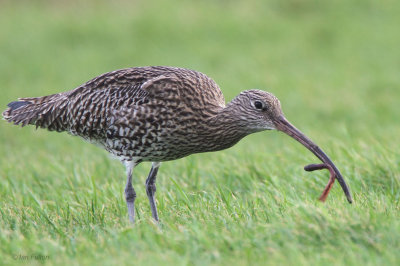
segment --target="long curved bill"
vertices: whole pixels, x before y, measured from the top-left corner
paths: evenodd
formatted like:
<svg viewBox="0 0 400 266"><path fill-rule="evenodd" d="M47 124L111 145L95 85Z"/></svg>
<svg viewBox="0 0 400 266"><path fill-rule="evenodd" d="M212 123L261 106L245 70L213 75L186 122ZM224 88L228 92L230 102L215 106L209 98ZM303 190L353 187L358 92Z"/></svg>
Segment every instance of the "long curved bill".
<svg viewBox="0 0 400 266"><path fill-rule="evenodd" d="M284 116L280 116L275 122L275 125L278 130L283 132L295 139L302 144L308 149L324 163L332 167L336 175L336 178L340 184L347 199L350 204L353 200L347 185L344 180L341 174L337 168L327 155L315 144L307 137L300 131L289 122Z"/></svg>

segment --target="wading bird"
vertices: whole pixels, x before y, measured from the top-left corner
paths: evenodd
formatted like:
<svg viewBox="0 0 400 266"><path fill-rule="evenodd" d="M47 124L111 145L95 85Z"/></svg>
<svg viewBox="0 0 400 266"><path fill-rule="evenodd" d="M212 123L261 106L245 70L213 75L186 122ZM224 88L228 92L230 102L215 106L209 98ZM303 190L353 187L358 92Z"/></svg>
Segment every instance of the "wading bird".
<svg viewBox="0 0 400 266"><path fill-rule="evenodd" d="M337 168L323 151L308 138L286 120L283 114L279 100L270 93L259 90L245 90L227 104L219 87L213 80L202 73L182 68L168 67L138 67L118 70L103 74L70 91L42 97L22 98L8 104L8 108L3 112L3 116L7 121L21 126L30 125L58 132L66 131L72 135L79 136L88 141L102 147L125 164L127 176L125 195L129 218L133 223L135 218L134 205L136 194L132 184L132 169L141 162L152 162L152 167L146 182L146 191L150 204L153 218L158 222L158 217L155 199L157 173L161 162L178 159L196 153L216 151L231 147L246 135L260 131L276 129L285 133L297 140L306 147L334 171L347 199L351 203L352 199L346 184Z"/></svg>

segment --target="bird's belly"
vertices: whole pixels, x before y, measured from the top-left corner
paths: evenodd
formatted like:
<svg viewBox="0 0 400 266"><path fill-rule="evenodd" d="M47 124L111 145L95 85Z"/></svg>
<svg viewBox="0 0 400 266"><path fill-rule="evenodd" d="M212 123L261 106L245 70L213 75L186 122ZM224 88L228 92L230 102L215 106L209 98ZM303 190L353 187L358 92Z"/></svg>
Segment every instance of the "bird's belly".
<svg viewBox="0 0 400 266"><path fill-rule="evenodd" d="M174 132L174 134L168 134L162 135L161 133L158 137L146 138L145 136L139 137L123 138L125 137L120 138L106 139L101 144L104 148L114 156L122 160L130 160L133 158L138 158L142 161L158 161L160 162L178 159L189 155L195 153L201 152L201 147L196 140L196 135L185 132Z"/></svg>

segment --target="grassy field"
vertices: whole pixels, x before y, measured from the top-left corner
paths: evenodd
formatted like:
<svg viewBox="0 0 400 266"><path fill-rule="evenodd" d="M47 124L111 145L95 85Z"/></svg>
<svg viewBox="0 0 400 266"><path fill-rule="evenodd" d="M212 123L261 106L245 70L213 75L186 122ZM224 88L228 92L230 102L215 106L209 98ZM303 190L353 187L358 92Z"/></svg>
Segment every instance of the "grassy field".
<svg viewBox="0 0 400 266"><path fill-rule="evenodd" d="M324 149L342 172L353 193L354 203L349 206L337 182L325 205L317 200L328 179L327 171L305 173L302 166L318 161L309 151L285 135L277 132L263 132L248 137L232 148L221 152L195 155L176 161L164 163L160 169L156 193L161 221L159 226L152 221L144 186L150 163L142 163L134 170L134 186L138 194L136 202L138 220L133 228L129 223L123 193L125 182L124 167L105 152L77 138L27 127L22 129L0 120L0 265L29 264L175 265L400 265L400 35L400 5L398 1L308 1L304 0L274 1L74 1L0 1L0 105L3 111L7 103L19 97L39 96L69 90L102 73L131 66L164 65L187 67L207 74L219 84L228 101L244 89L259 88L272 92L280 99L287 118Z"/></svg>

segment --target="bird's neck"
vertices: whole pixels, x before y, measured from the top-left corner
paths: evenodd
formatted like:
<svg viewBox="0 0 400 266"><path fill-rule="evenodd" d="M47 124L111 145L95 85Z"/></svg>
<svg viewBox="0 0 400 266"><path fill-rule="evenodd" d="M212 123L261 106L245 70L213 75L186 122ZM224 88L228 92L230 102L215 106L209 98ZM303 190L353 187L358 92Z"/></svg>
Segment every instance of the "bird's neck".
<svg viewBox="0 0 400 266"><path fill-rule="evenodd" d="M218 113L211 117L206 120L204 125L199 132L204 140L204 145L207 146L207 151L215 151L225 149L231 147L248 134L252 133L245 127L240 119L236 113L236 110L229 104L225 107L220 109Z"/></svg>

